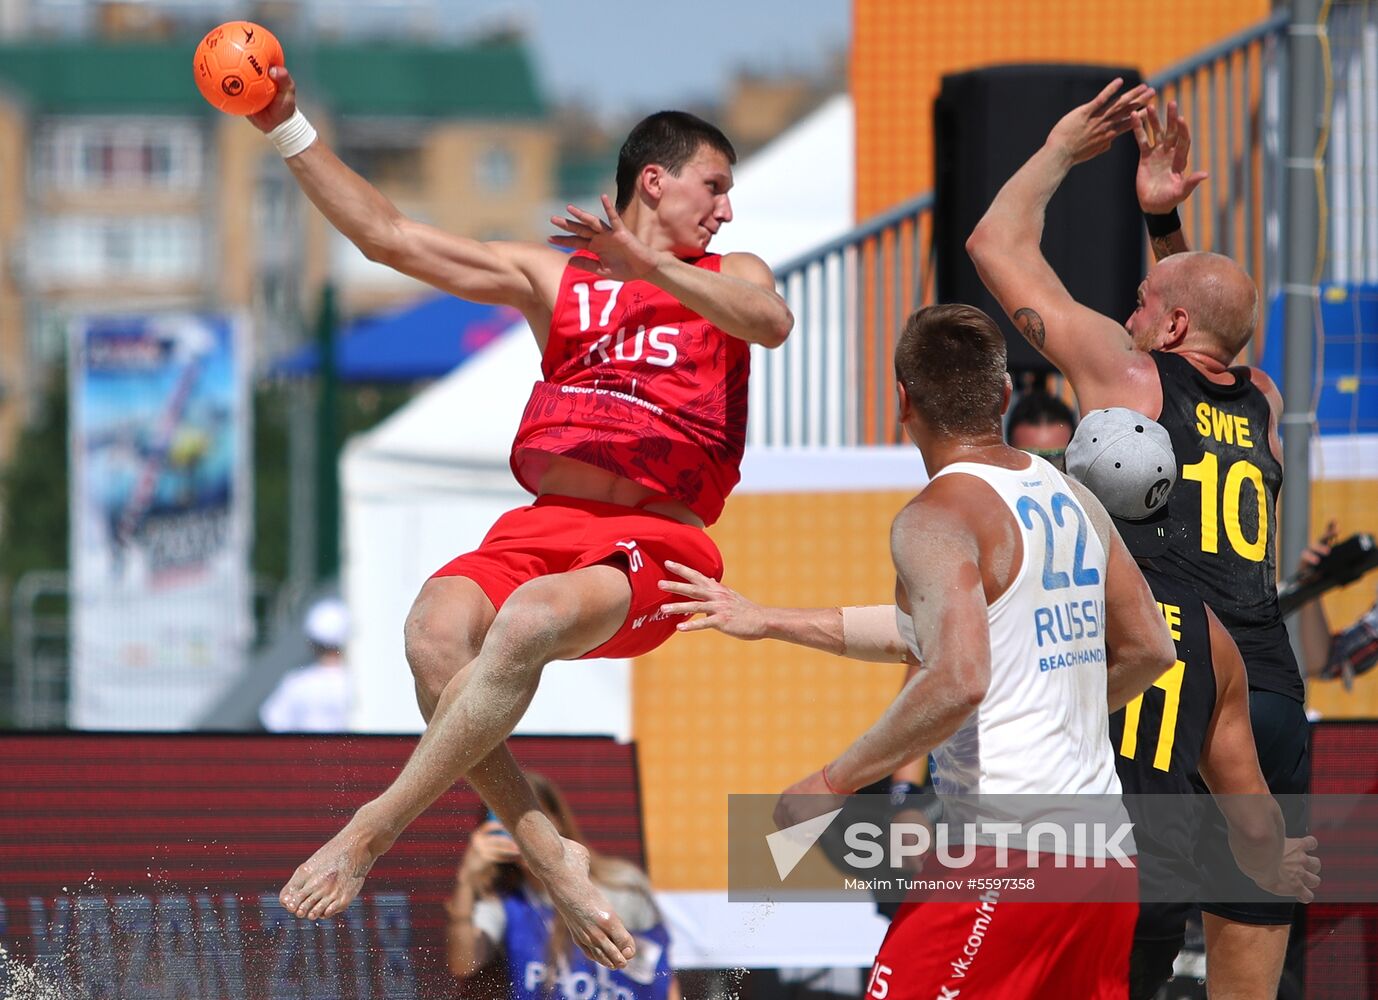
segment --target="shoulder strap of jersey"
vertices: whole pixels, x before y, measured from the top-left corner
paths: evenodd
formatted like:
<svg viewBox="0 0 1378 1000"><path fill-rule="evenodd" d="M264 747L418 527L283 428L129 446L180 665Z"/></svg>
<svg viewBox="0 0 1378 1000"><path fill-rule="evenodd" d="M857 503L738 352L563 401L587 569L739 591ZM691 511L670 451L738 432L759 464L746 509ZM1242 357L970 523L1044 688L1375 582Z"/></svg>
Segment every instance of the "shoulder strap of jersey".
<svg viewBox="0 0 1378 1000"><path fill-rule="evenodd" d="M990 474L1021 476L1032 473L1045 475L1056 470L1035 455L1029 455L1030 464L1022 469L1013 469L981 462L955 462L945 466L929 479L931 481L948 474L966 474L990 482ZM1041 462L1046 466L1046 470L1038 467Z"/></svg>
<svg viewBox="0 0 1378 1000"><path fill-rule="evenodd" d="M1165 385L1169 380L1187 386L1193 386L1219 399L1233 399L1246 394L1252 386L1247 367L1240 366L1228 368L1234 379L1232 384L1217 383L1208 378L1188 360L1173 352L1153 351L1151 355L1157 366L1161 383Z"/></svg>
<svg viewBox="0 0 1378 1000"><path fill-rule="evenodd" d="M576 258L596 260L596 255L586 250L577 250L570 253L561 275L560 284L557 293L548 333L552 333L559 328L565 311L570 305L570 288L578 280L595 280L594 276L572 265L572 261Z"/></svg>
<svg viewBox="0 0 1378 1000"><path fill-rule="evenodd" d="M687 259L686 261L694 266L717 273L721 271L722 255L714 253L709 253L693 259Z"/></svg>

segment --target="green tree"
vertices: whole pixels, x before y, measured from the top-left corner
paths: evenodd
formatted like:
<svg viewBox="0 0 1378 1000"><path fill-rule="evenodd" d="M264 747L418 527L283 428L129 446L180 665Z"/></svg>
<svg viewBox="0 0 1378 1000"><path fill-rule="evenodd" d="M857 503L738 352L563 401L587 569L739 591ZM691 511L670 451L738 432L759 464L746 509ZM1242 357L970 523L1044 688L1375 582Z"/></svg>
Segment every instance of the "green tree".
<svg viewBox="0 0 1378 1000"><path fill-rule="evenodd" d="M11 460L0 472L0 578L8 594L15 581L30 569L64 569L68 563L68 395L65 369L56 372L41 401L39 414L21 431Z"/></svg>
<svg viewBox="0 0 1378 1000"><path fill-rule="evenodd" d="M40 401L38 415L20 432L11 459L0 471L0 727L13 724L9 692L13 690L14 642L11 608L15 584L30 570L64 569L68 563L67 381L65 371L57 370ZM64 609L60 607L44 609L62 613Z"/></svg>
<svg viewBox="0 0 1378 1000"><path fill-rule="evenodd" d="M11 459L0 471L0 727L12 724L7 695L12 688L14 659L12 605L15 584L30 570L66 570L69 566L68 384L65 370L57 370L43 395L35 418L21 432ZM265 381L253 390L254 530L251 569L256 576L275 586L287 579L290 526L288 433L293 408L289 405L295 395L315 388L310 383ZM338 441L371 428L412 398L412 385L345 385L339 393Z"/></svg>

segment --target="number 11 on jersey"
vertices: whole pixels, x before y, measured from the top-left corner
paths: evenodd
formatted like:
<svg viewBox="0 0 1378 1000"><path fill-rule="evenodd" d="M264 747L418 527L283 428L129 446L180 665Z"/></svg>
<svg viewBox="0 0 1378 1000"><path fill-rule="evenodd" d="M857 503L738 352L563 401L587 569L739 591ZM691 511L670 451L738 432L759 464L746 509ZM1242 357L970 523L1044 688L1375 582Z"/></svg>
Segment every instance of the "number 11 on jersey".
<svg viewBox="0 0 1378 1000"><path fill-rule="evenodd" d="M1153 760L1153 768L1165 772L1169 770L1179 708L1181 690L1185 672L1185 662L1178 660L1151 685L1163 691L1165 695L1156 749ZM1123 734L1119 754L1128 759L1134 759L1137 753L1138 731L1144 695L1140 694L1126 705Z"/></svg>

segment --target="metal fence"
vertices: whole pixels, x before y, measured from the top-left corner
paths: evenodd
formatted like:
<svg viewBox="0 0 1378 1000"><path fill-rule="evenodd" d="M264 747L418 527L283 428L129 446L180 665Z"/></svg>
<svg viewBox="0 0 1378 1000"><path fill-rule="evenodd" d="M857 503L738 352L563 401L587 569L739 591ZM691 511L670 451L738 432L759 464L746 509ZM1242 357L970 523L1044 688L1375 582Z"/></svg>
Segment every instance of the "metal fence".
<svg viewBox="0 0 1378 1000"><path fill-rule="evenodd" d="M14 671L11 701L12 724L19 729L62 729L67 727L70 674L71 621L70 616L70 578L64 570L38 570L25 573L18 579L11 600L11 619L13 634ZM254 651L262 648L272 639L274 627L290 619L285 610L301 604L301 597L293 589L262 576L256 576L253 589Z"/></svg>
<svg viewBox="0 0 1378 1000"><path fill-rule="evenodd" d="M69 652L68 577L64 570L29 571L17 581L12 598L14 663L13 722L18 728L31 729L60 728L66 726Z"/></svg>
<svg viewBox="0 0 1378 1000"><path fill-rule="evenodd" d="M1238 260L1257 282L1266 302L1272 299L1282 279L1280 238L1285 126L1286 32L1289 15L1285 10L1152 77L1161 108L1174 99L1192 129L1194 166L1208 171L1211 177L1182 207L1183 226L1191 248L1223 253ZM1264 349L1268 332L1265 327L1251 343L1247 360L1255 361Z"/></svg>
<svg viewBox="0 0 1378 1000"><path fill-rule="evenodd" d="M883 373L888 372L896 334L906 314L931 299L932 193L925 193L867 222L852 232L782 266L777 272L778 282L797 320L794 334L782 349L758 353L753 362L750 438L751 444L783 446L848 445L886 441L895 422L893 397Z"/></svg>
<svg viewBox="0 0 1378 1000"><path fill-rule="evenodd" d="M909 311L933 301L932 193L925 193L859 226L856 230L777 269L778 283L796 317L795 333L782 349L758 353L753 370L751 444L779 446L894 444L898 439L890 359L897 333ZM1280 202L1287 13L1283 11L1150 79L1165 100L1177 100L1193 131L1193 161L1211 172L1212 179L1183 208L1184 226L1193 247L1230 254L1244 262L1270 296L1280 279L1278 206ZM1257 337L1253 350L1261 351L1264 340Z"/></svg>

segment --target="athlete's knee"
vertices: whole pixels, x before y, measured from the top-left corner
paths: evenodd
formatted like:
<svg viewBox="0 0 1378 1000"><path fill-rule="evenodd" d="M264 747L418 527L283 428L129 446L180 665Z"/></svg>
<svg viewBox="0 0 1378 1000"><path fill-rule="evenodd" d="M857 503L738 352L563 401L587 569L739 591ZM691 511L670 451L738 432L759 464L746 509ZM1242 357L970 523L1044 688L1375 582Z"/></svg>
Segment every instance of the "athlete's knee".
<svg viewBox="0 0 1378 1000"><path fill-rule="evenodd" d="M547 657L557 659L561 636L578 614L573 601L543 578L524 583L512 593L497 614L487 640L488 648L507 653L514 659L525 661Z"/></svg>
<svg viewBox="0 0 1378 1000"><path fill-rule="evenodd" d="M432 586L432 580L422 590L409 613L404 629L406 657L418 687L432 697L437 697L454 675L477 655L490 622L486 609L455 594L447 595Z"/></svg>
<svg viewBox="0 0 1378 1000"><path fill-rule="evenodd" d="M503 654L514 663L533 666L554 660L576 657L588 651L584 633L588 630L590 617L597 615L599 609L574 587L554 577L543 577L525 583L511 594L496 617L484 647Z"/></svg>

